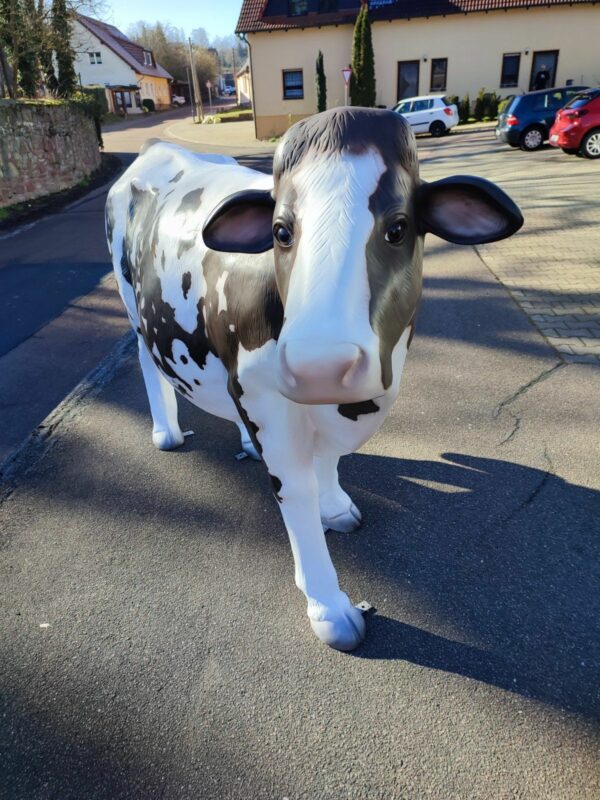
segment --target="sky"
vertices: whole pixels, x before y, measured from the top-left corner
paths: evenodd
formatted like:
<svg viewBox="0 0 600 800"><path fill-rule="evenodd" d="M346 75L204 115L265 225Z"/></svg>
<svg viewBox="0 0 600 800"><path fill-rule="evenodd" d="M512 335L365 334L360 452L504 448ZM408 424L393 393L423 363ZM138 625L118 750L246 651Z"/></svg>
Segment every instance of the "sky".
<svg viewBox="0 0 600 800"><path fill-rule="evenodd" d="M107 10L103 17L108 22L115 25L121 30L125 32L130 25L140 20L152 23L157 21L170 23L176 27L183 28L186 35L190 34L193 29L201 27L206 30L210 39L215 36L223 36L233 34L242 4L242 0L183 0L107 0L104 4Z"/></svg>

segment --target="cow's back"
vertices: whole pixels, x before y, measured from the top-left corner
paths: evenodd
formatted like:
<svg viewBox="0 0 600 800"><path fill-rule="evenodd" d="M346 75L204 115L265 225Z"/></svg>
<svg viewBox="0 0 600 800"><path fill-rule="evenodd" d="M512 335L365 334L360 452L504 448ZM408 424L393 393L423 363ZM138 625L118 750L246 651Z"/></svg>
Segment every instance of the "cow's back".
<svg viewBox="0 0 600 800"><path fill-rule="evenodd" d="M120 288L131 318L159 368L179 390L202 407L200 386L205 376L194 371L194 380L183 377L193 366L204 372L211 360L218 359L230 374L236 373L239 345L251 350L277 335L281 326L282 312L275 284L272 252L257 255L220 253L209 250L204 244L202 229L208 215L230 194L249 189L270 189L272 177L243 167L229 157L192 154L175 145L159 142L148 148L112 187L107 202L107 231Z"/></svg>

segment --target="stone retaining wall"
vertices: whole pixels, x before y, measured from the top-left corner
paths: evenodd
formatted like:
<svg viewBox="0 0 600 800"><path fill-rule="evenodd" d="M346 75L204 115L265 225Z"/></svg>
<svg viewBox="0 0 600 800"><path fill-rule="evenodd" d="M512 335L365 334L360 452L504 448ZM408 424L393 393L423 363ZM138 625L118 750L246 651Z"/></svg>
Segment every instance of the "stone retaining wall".
<svg viewBox="0 0 600 800"><path fill-rule="evenodd" d="M0 101L0 208L72 187L100 166L100 154L93 121L80 110L66 104L54 105L18 103L10 101Z"/></svg>

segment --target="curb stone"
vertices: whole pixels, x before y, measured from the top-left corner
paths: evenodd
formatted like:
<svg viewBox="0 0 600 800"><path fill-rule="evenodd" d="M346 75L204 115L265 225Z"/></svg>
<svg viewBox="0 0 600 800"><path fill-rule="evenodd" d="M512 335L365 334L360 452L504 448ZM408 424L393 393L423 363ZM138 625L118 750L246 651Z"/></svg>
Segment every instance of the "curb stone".
<svg viewBox="0 0 600 800"><path fill-rule="evenodd" d="M57 442L68 424L73 419L89 404L113 378L120 367L135 351L136 339L135 331L131 330L120 339L104 359L91 370L63 400L0 465L0 504L10 496L17 487L19 480L41 461Z"/></svg>

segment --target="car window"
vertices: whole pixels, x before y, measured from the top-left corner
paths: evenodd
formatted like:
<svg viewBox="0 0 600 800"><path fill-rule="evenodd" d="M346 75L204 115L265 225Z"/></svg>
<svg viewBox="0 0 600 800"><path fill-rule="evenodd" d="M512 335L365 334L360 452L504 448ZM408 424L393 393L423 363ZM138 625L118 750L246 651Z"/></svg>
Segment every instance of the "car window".
<svg viewBox="0 0 600 800"><path fill-rule="evenodd" d="M560 108L565 104L566 98L562 92L555 92L548 95L547 107L551 109L556 109Z"/></svg>
<svg viewBox="0 0 600 800"><path fill-rule="evenodd" d="M422 100L416 100L414 103L413 111L417 112L418 111L423 111L432 108L433 104L433 99L424 99Z"/></svg>
<svg viewBox="0 0 600 800"><path fill-rule="evenodd" d="M516 113L517 109L522 113L531 110L533 106L533 97L529 96L516 96L512 101L507 110L506 108L507 113Z"/></svg>
<svg viewBox="0 0 600 800"><path fill-rule="evenodd" d="M405 101L398 103L394 110L401 114L409 113L411 111L412 101Z"/></svg>
<svg viewBox="0 0 600 800"><path fill-rule="evenodd" d="M566 104L565 108L580 108L588 104L591 99L592 99L588 93L584 95L576 95Z"/></svg>

